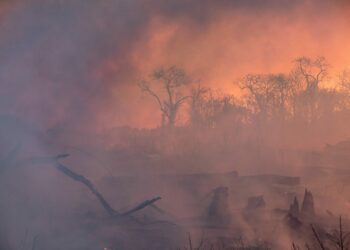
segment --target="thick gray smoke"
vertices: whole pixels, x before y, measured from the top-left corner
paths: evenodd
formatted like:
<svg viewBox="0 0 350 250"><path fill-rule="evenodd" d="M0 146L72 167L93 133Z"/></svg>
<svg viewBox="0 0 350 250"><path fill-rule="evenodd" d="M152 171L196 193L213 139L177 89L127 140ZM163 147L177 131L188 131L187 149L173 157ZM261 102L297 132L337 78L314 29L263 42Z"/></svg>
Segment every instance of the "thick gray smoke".
<svg viewBox="0 0 350 250"><path fill-rule="evenodd" d="M226 103L237 110L215 121L218 126L174 128L174 134L161 129L148 130L143 128L158 127L160 118L159 109L148 95L142 95L137 83L155 68L175 64L183 68L195 79L200 79L206 87L222 89L225 93L241 95L233 85L233 81L250 72L264 73L289 72L294 57L324 55L340 69L347 66L350 49L346 42L350 39L348 33L347 1L316 0L100 0L0 0L0 164L0 248L31 249L39 234L38 249L43 249L47 246L70 246L74 249L119 238L128 242L130 235L121 227L105 219L105 212L93 195L82 185L71 180L50 165L41 163L28 166L7 168L11 159L21 160L35 156L51 156L63 153L72 153L71 157L64 160L73 170L89 178L118 210L123 211L140 201L159 195L164 196L163 208L179 216L200 215L205 210L202 201L225 180L234 192L223 211L232 205L235 213L246 205L246 197L268 194L269 204L288 207L286 200L274 200L274 195L285 196L290 190L279 183L269 183L275 177L244 177L235 183L220 173L237 170L241 173L265 173L266 169L285 174L303 173L304 155L296 149L287 148L289 140L296 141L295 145L303 145L306 137L298 138L300 128L290 123L291 132L281 144L280 135L275 127L268 123L262 136L248 117L253 113L244 106L236 106L240 99L221 99L214 94L212 100ZM326 137L316 135L318 127L325 128L334 141L347 136L343 127L334 125L326 116L329 127L323 127L323 123L302 132L314 139L322 146ZM156 238L144 236L146 242L162 240L155 232ZM301 195L301 187L293 186L292 195ZM173 236L171 231L163 231L164 236ZM223 198L227 199L227 187L215 190L226 190ZM241 178L230 172L229 178Z"/></svg>

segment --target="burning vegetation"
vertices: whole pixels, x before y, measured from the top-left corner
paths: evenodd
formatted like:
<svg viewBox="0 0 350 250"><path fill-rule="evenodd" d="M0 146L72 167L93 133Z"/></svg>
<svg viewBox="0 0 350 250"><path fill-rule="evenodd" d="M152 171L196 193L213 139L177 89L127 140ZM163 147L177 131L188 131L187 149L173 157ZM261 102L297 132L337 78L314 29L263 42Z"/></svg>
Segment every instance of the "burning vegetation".
<svg viewBox="0 0 350 250"><path fill-rule="evenodd" d="M350 63L348 41L349 4L345 1L317 0L302 1L272 0L263 2L258 0L168 0L117 0L113 1L77 0L17 0L0 2L0 65L0 250L57 250L178 249L203 250L346 249L350 249L350 156Z"/></svg>

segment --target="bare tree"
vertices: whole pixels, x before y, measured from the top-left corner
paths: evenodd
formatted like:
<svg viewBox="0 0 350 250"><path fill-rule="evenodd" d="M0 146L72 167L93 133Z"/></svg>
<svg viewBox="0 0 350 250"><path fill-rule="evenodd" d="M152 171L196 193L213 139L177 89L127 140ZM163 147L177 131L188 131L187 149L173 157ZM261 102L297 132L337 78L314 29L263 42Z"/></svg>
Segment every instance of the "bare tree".
<svg viewBox="0 0 350 250"><path fill-rule="evenodd" d="M293 94L293 90L294 88L293 83L290 78L290 77L284 74L277 74L275 75L271 75L269 76L269 80L274 87L273 88L274 93L273 96L273 115L281 121L285 121L288 115L292 112L291 97Z"/></svg>
<svg viewBox="0 0 350 250"><path fill-rule="evenodd" d="M179 109L190 96L188 95L183 95L180 91L182 87L190 83L189 77L187 75L184 70L175 66L167 68L162 68L155 70L151 76L151 81L144 80L139 83L141 90L147 93L154 98L159 106L160 110L162 114L162 127L174 127L175 125ZM160 84L161 91L158 92L151 87L151 82L155 82Z"/></svg>
<svg viewBox="0 0 350 250"><path fill-rule="evenodd" d="M338 83L342 91L347 92L345 93L350 93L350 70L345 70L340 74L339 78L339 82Z"/></svg>
<svg viewBox="0 0 350 250"><path fill-rule="evenodd" d="M280 135L279 138L275 137L276 143L280 141L281 137L285 135L286 124L287 118L291 116L292 106L291 98L293 91L293 85L289 76L284 74L248 74L239 83L240 88L246 92L245 100L247 108L250 112L249 119L252 125L255 127L256 139L259 144L274 140L269 134L268 132L272 127Z"/></svg>
<svg viewBox="0 0 350 250"><path fill-rule="evenodd" d="M242 79L239 83L240 88L248 91L247 100L248 104L254 112L258 114L263 118L267 118L269 112L270 112L274 102L275 95L275 91L276 87L272 80L271 82L272 77L271 75L255 74L249 74Z"/></svg>
<svg viewBox="0 0 350 250"><path fill-rule="evenodd" d="M339 94L341 94L343 98L342 99L343 103L342 104L343 108L345 108L349 109L350 107L350 70L344 70L339 76L338 81L339 91L340 89Z"/></svg>
<svg viewBox="0 0 350 250"><path fill-rule="evenodd" d="M191 123L195 125L202 124L203 124L203 112L205 109L207 96L210 91L210 89L204 87L199 84L197 86L192 88L191 91L191 100L190 115Z"/></svg>
<svg viewBox="0 0 350 250"><path fill-rule="evenodd" d="M294 72L302 78L304 82L305 87L304 88L305 91L311 94L313 94L317 91L318 91L320 83L327 77L329 65L324 57L319 57L313 60L311 58L305 57L300 57L295 60L295 68Z"/></svg>
<svg viewBox="0 0 350 250"><path fill-rule="evenodd" d="M200 85L192 89L191 94L192 99L191 106L191 111L190 115L192 124L197 125L201 125L205 127L212 128L216 127L223 119L232 118L237 118L239 113L242 111L238 105L236 105L234 96L226 94L224 94L219 91L214 91L209 88L205 88Z"/></svg>
<svg viewBox="0 0 350 250"><path fill-rule="evenodd" d="M298 104L298 110L295 112L301 114L309 122L316 119L317 100L320 88L320 84L325 80L328 74L329 65L324 57L320 57L313 59L306 57L300 57L295 60L295 65L294 69L291 74L294 79L296 86L298 86L298 90L295 96L296 100Z"/></svg>

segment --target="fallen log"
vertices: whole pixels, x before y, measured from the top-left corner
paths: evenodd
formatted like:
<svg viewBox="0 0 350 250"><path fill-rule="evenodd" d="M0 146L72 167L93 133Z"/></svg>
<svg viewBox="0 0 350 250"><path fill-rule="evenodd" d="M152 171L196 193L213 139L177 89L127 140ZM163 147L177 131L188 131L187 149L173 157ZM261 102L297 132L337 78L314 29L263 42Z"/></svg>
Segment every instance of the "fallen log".
<svg viewBox="0 0 350 250"><path fill-rule="evenodd" d="M56 161L57 162L53 162L56 169L72 179L85 185L97 198L103 207L107 212L110 216L118 216L121 214L112 208L102 195L103 194L99 193L90 180L89 180L83 176L74 172L65 166L60 163Z"/></svg>
<svg viewBox="0 0 350 250"><path fill-rule="evenodd" d="M160 197L156 197L152 199L144 201L135 207L125 212L119 212L112 207L103 196L95 187L90 180L83 176L73 171L66 166L58 162L58 160L63 159L69 157L69 154L61 154L56 156L50 157L34 157L25 159L20 161L15 164L18 167L24 165L47 164L51 164L59 171L65 175L69 177L75 181L79 182L86 186L90 191L98 200L107 213L112 217L124 217L128 216L129 217L134 213L147 207L153 205L162 198ZM133 217L132 219L142 224L143 223Z"/></svg>
<svg viewBox="0 0 350 250"><path fill-rule="evenodd" d="M121 214L122 216L126 216L131 214L137 211L144 209L146 207L151 205L157 201L161 199L161 197L157 197L150 200L147 200L143 202L134 208L131 209Z"/></svg>

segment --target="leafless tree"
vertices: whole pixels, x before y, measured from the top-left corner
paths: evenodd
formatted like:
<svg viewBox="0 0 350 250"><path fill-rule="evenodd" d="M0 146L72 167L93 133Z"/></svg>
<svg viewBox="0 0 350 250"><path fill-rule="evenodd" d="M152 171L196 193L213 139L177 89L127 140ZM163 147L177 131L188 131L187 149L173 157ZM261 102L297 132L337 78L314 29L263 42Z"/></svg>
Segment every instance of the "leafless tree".
<svg viewBox="0 0 350 250"><path fill-rule="evenodd" d="M210 89L204 87L199 84L197 86L192 88L191 91L191 100L190 115L191 123L195 125L198 125L203 123L203 115L202 115L206 105L206 102L207 96L210 91Z"/></svg>
<svg viewBox="0 0 350 250"><path fill-rule="evenodd" d="M342 91L343 91L349 94L350 92L350 70L345 70L340 74L338 83Z"/></svg>
<svg viewBox="0 0 350 250"><path fill-rule="evenodd" d="M313 59L306 57L300 57L295 60L295 67L294 72L301 77L304 82L305 89L304 90L309 93L312 94L316 92L319 88L320 83L327 77L328 73L329 65L324 57L319 57L313 60Z"/></svg>
<svg viewBox="0 0 350 250"><path fill-rule="evenodd" d="M266 118L271 110L272 105L273 106L276 93L276 84L272 81L274 76L270 75L258 74L249 74L242 79L239 83L240 88L248 91L247 100L248 104L254 112L258 114L262 117Z"/></svg>
<svg viewBox="0 0 350 250"><path fill-rule="evenodd" d="M209 128L213 128L217 126L220 120L230 118L243 110L238 109L242 107L235 104L235 99L232 95L224 94L219 91L215 91L209 88L203 87L199 85L192 89L192 94L191 111L190 115L192 124L197 125L201 125Z"/></svg>
<svg viewBox="0 0 350 250"><path fill-rule="evenodd" d="M184 70L175 66L167 68L162 68L155 70L151 76L150 81L144 80L139 83L141 90L147 93L156 100L162 114L162 127L174 127L175 125L179 109L190 96L182 94L181 91L182 87L190 83L190 79ZM152 86L151 82L156 82L160 86L161 90L157 91Z"/></svg>
<svg viewBox="0 0 350 250"><path fill-rule="evenodd" d="M343 98L342 97L343 103L343 107L350 107L350 70L344 70L339 76L338 80L338 84L340 92L341 93Z"/></svg>
<svg viewBox="0 0 350 250"><path fill-rule="evenodd" d="M227 118L232 115L231 111L234 109L235 105L233 96L225 94L215 93L211 90L207 98L204 115L205 115L205 120L207 124L208 127L216 127L221 120L225 118Z"/></svg>
<svg viewBox="0 0 350 250"><path fill-rule="evenodd" d="M291 95L292 97L294 85L289 75L283 74L249 74L239 81L239 87L246 93L245 100L247 109L250 110L249 120L255 129L256 137L256 141L260 144L273 140L267 133L272 127L276 131L280 131L279 135L285 135L286 123L287 120L291 115L293 109L292 106ZM276 139L276 142L281 140Z"/></svg>
<svg viewBox="0 0 350 250"><path fill-rule="evenodd" d="M317 118L332 119L332 117L336 112L340 112L345 109L346 109L346 99L343 93L333 88L334 89L322 89L319 91L317 103Z"/></svg>
<svg viewBox="0 0 350 250"><path fill-rule="evenodd" d="M313 121L316 118L317 100L320 88L320 84L325 80L328 74L329 65L324 57L320 57L313 59L306 57L300 57L295 60L295 65L294 69L291 74L298 89L294 96L297 106L295 112L298 115L302 115L309 122Z"/></svg>
<svg viewBox="0 0 350 250"><path fill-rule="evenodd" d="M271 74L273 75L269 75L269 80L273 86L273 92L274 90L273 99L273 114L278 120L285 121L285 120L292 110L291 97L293 94L293 90L294 88L293 83L290 78L290 77L284 74Z"/></svg>

